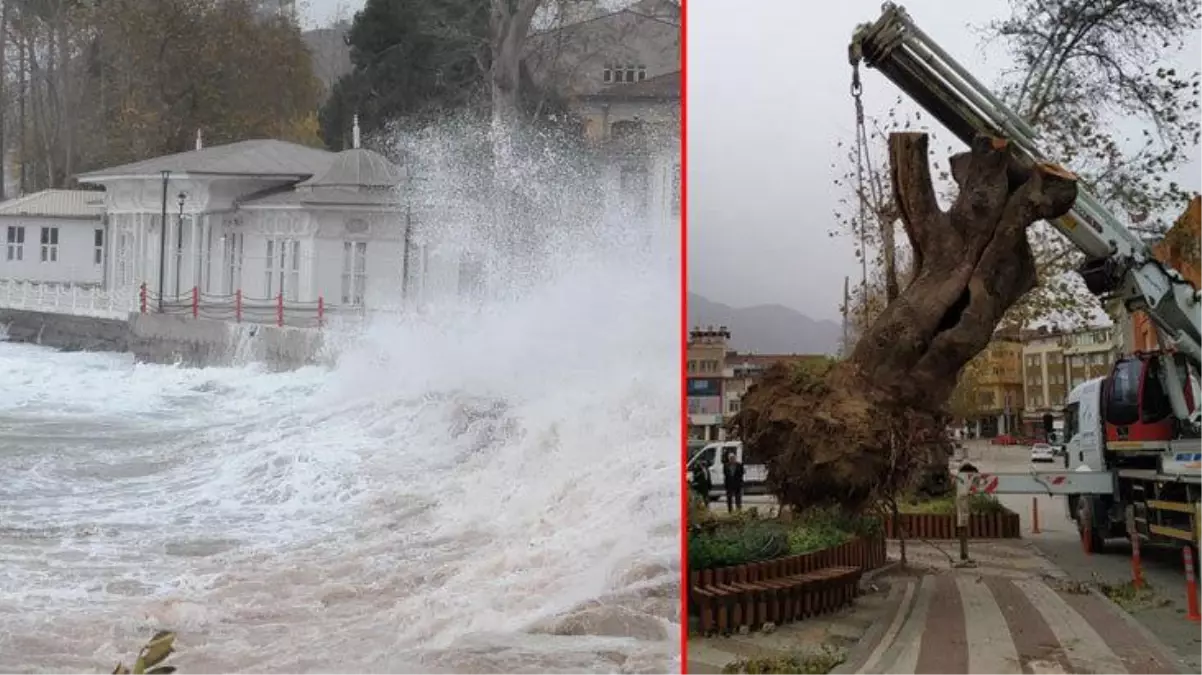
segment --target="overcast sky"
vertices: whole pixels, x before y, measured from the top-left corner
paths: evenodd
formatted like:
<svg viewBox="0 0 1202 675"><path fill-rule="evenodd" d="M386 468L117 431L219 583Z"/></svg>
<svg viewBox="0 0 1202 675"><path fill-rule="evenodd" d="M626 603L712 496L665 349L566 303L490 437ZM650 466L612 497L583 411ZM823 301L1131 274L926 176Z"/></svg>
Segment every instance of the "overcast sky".
<svg viewBox="0 0 1202 675"><path fill-rule="evenodd" d="M348 19L353 18L355 12L362 8L366 0L298 0L297 6L302 19L302 24L307 28L328 25L332 20L342 16Z"/></svg>
<svg viewBox="0 0 1202 675"><path fill-rule="evenodd" d="M851 73L846 47L856 25L879 18L881 0L844 0L832 3L791 0L694 0L688 4L688 223L689 289L713 300L739 306L774 303L790 306L816 319L837 319L844 276L860 277L851 240L826 235L833 227L832 213L840 193L831 185L846 154L835 146L839 140L854 141L854 107L849 91ZM922 30L988 85L995 81L1004 52L992 46L986 56L979 35L968 28L1008 14L1007 0L952 3L945 0L909 0L902 3ZM883 114L902 92L873 70L864 73L864 99L867 115ZM1202 190L1202 161L1196 161L1177 178L1189 190ZM1196 37L1179 60L1182 70L1198 68L1202 43Z"/></svg>

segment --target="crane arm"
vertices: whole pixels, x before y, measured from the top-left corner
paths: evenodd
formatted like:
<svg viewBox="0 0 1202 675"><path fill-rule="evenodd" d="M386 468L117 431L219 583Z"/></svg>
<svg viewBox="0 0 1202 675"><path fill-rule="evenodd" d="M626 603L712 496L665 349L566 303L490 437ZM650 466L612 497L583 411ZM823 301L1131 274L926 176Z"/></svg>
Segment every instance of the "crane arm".
<svg viewBox="0 0 1202 675"><path fill-rule="evenodd" d="M1032 163L1047 161L1038 150L1038 133L918 28L902 7L886 2L879 20L858 27L848 53L854 66L862 61L884 75L967 145L979 133L1008 139L1010 149ZM1086 261L1079 271L1092 294L1120 296L1128 312L1144 311L1164 337L1197 368L1202 367L1202 309L1198 290L1179 273L1154 258L1148 245L1080 185L1077 200L1069 213L1050 223L1084 254Z"/></svg>

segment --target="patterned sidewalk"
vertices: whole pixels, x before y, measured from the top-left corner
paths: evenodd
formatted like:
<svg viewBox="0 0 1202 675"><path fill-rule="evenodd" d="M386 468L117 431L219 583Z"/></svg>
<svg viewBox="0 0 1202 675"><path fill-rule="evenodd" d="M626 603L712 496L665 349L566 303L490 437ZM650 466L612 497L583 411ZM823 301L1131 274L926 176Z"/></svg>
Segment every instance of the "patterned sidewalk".
<svg viewBox="0 0 1202 675"><path fill-rule="evenodd" d="M941 551L920 543L909 545L910 573L890 575L888 599L873 600L834 621L834 625L853 621L862 610L873 625L848 638L848 659L835 673L999 673L1170 673L1189 672L1177 658L1136 622L1102 596L1070 583L1050 562L1021 542L972 542L969 555L978 565L970 568L953 568L954 544L940 545ZM771 635L699 640L696 649L690 644L690 672L710 672L738 658L813 651L830 642L818 625L832 623L819 621L811 631L814 639L793 639L787 646Z"/></svg>
<svg viewBox="0 0 1202 675"><path fill-rule="evenodd" d="M1174 655L1127 614L1100 595L1069 581L1064 573L1026 543L1015 541L970 543L970 556L977 564L976 568L952 569L946 556L955 545L944 545L941 551L926 545L910 545L912 566L930 572L905 584L908 595L874 649L854 673L1183 673L1183 666Z"/></svg>
<svg viewBox="0 0 1202 675"><path fill-rule="evenodd" d="M1170 654L1137 632L1109 603L1095 594L1064 590L1043 579L1013 579L1002 575L928 574L906 582L903 610L867 659L854 673L1172 673L1181 672Z"/></svg>

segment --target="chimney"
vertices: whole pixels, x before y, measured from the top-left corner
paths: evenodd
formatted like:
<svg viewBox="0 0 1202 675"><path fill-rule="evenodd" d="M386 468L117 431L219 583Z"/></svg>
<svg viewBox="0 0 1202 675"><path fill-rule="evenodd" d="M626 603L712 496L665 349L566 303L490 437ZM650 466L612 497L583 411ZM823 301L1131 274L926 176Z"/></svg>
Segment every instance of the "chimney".
<svg viewBox="0 0 1202 675"><path fill-rule="evenodd" d="M353 115L352 147L357 150L360 146L360 131L359 118L357 114Z"/></svg>

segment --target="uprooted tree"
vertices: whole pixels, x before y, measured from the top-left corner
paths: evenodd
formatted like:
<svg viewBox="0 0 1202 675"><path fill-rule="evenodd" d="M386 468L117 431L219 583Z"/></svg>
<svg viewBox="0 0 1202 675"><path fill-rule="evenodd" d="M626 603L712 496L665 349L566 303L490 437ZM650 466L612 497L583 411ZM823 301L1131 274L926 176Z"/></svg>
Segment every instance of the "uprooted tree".
<svg viewBox="0 0 1202 675"><path fill-rule="evenodd" d="M904 485L927 458L945 448L946 404L962 368L985 348L1007 309L1036 284L1036 269L1026 232L1032 223L1065 215L1077 196L1077 177L1053 165L1025 163L1010 153L1005 139L977 137L967 152L950 157L950 172L960 191L946 212L939 207L928 161L928 136L924 133L892 133L888 142L893 195L912 251L912 274L907 284L867 328L848 357L817 379L778 366L772 369L742 398L742 408L731 424L749 449L769 458L769 487L782 503L797 508L833 504L854 509Z"/></svg>

